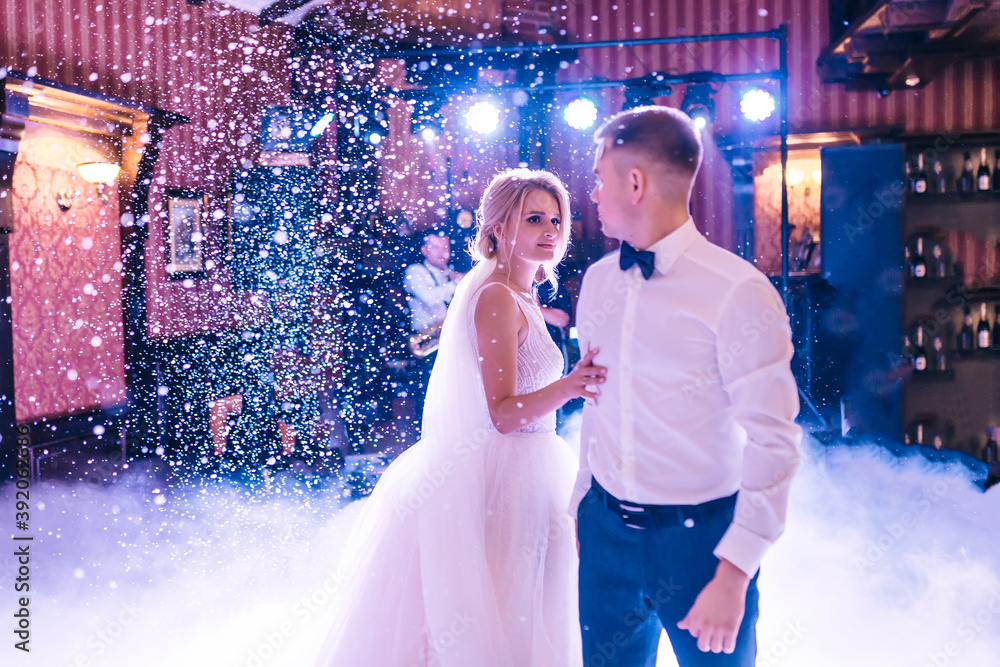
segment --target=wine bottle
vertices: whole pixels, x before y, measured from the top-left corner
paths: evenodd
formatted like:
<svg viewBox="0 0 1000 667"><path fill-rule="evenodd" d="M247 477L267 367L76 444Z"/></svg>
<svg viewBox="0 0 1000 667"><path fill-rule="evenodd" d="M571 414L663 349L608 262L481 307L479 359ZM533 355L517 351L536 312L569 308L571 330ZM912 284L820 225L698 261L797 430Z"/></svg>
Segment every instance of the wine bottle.
<svg viewBox="0 0 1000 667"><path fill-rule="evenodd" d="M991 330L987 312L987 305L982 301L980 311L980 318L977 330L977 347L980 349L989 349L991 346Z"/></svg>
<svg viewBox="0 0 1000 667"><path fill-rule="evenodd" d="M982 460L987 464L991 465L997 462L998 454L998 446L994 436L995 432L994 427L987 427L986 432L987 442L982 451Z"/></svg>
<svg viewBox="0 0 1000 667"><path fill-rule="evenodd" d="M924 434L924 426L923 422L918 422L916 426L915 440L915 444L923 444Z"/></svg>
<svg viewBox="0 0 1000 667"><path fill-rule="evenodd" d="M916 240L916 249L912 259L913 265L912 275L917 279L921 279L927 277L927 265L923 249L923 238L918 236Z"/></svg>
<svg viewBox="0 0 1000 667"><path fill-rule="evenodd" d="M946 278L946 263L944 257L944 252L941 244L935 243L932 249L932 255L935 261L935 266L934 264L936 278Z"/></svg>
<svg viewBox="0 0 1000 667"><path fill-rule="evenodd" d="M987 163L987 148L981 147L980 164L976 176L978 191L986 191L990 190L991 184L991 177L990 170Z"/></svg>
<svg viewBox="0 0 1000 667"><path fill-rule="evenodd" d="M961 193L969 193L974 191L975 181L974 182L972 163L971 153L967 151L964 154L964 168L957 184L957 190Z"/></svg>
<svg viewBox="0 0 1000 667"><path fill-rule="evenodd" d="M937 160L934 164L935 184L935 192L938 194L945 194L947 191L947 181L943 173L943 167L941 161Z"/></svg>
<svg viewBox="0 0 1000 667"><path fill-rule="evenodd" d="M908 159L904 164L906 182L909 193L915 193L915 173L911 163Z"/></svg>
<svg viewBox="0 0 1000 667"><path fill-rule="evenodd" d="M1000 303L995 306L995 315L991 337L992 349L996 351L1000 351Z"/></svg>
<svg viewBox="0 0 1000 667"><path fill-rule="evenodd" d="M972 350L975 341L973 329L973 321L970 309L967 304L964 308L964 321L963 326L957 337L957 347L960 352L968 352Z"/></svg>
<svg viewBox="0 0 1000 667"><path fill-rule="evenodd" d="M928 355L923 340L923 327L918 325L916 332L916 347L913 356L913 365L916 372L925 372L928 368Z"/></svg>
<svg viewBox="0 0 1000 667"><path fill-rule="evenodd" d="M917 157L917 171L914 177L914 192L918 194L925 194L928 190L928 179L924 167L924 157L922 153L919 153Z"/></svg>
<svg viewBox="0 0 1000 667"><path fill-rule="evenodd" d="M935 337L932 344L935 354L935 369L939 372L945 372L947 369L947 355L944 349L942 337Z"/></svg>

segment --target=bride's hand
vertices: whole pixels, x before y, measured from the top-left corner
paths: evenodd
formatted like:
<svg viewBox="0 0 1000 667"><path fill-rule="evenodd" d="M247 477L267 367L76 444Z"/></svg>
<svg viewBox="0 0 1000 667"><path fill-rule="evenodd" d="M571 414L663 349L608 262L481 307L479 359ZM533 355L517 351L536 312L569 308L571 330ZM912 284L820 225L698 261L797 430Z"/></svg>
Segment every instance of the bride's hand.
<svg viewBox="0 0 1000 667"><path fill-rule="evenodd" d="M593 364L593 360L599 352L599 349L591 349L584 356L563 379L568 389L570 399L579 397L597 399L600 395L599 391L591 391L586 387L601 384L606 381L607 368Z"/></svg>

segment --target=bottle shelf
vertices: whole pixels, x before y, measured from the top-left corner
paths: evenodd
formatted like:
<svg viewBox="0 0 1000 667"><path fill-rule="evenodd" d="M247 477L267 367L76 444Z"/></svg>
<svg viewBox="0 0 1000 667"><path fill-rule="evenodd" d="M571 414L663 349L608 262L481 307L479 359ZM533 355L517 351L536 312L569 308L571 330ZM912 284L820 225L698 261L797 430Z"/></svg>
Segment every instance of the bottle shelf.
<svg viewBox="0 0 1000 667"><path fill-rule="evenodd" d="M932 288L949 287L957 284L957 279L952 276L948 277L928 277L922 278L908 277L906 280L907 287L921 287Z"/></svg>
<svg viewBox="0 0 1000 667"><path fill-rule="evenodd" d="M953 350L948 357L957 361L982 360L986 359L993 360L1000 360L1000 350L994 349L977 349L969 351L965 351Z"/></svg>
<svg viewBox="0 0 1000 667"><path fill-rule="evenodd" d="M938 381L953 381L955 378L955 369L947 369L943 371L934 370L914 371L911 377L912 380L917 381L927 381L931 382Z"/></svg>
<svg viewBox="0 0 1000 667"><path fill-rule="evenodd" d="M1000 302L1000 287L996 287L992 286L973 289L968 287L961 283L954 282L948 288L946 296L937 304L942 307L960 307L970 303L986 302L991 303L996 302Z"/></svg>
<svg viewBox="0 0 1000 667"><path fill-rule="evenodd" d="M942 204L977 201L995 201L1000 202L1000 191L991 190L989 191L979 191L968 193L951 192L943 193L926 193L922 194L912 193L907 193L907 204L923 202L938 203Z"/></svg>

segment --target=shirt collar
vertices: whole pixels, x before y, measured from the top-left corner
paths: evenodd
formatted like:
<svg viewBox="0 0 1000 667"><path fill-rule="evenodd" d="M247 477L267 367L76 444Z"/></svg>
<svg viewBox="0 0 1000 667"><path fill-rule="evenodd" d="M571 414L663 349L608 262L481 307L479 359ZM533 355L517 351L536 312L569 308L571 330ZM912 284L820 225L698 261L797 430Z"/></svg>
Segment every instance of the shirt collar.
<svg viewBox="0 0 1000 667"><path fill-rule="evenodd" d="M682 225L646 249L655 253L655 267L657 272L662 275L666 274L678 258L695 242L702 237L690 216Z"/></svg>

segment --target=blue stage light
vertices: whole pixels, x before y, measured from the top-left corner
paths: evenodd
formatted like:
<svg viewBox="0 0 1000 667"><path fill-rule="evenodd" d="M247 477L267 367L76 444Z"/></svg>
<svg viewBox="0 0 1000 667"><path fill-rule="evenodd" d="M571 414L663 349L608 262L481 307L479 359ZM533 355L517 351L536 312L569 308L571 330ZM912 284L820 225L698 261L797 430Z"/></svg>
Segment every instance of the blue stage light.
<svg viewBox="0 0 1000 667"><path fill-rule="evenodd" d="M745 118L753 122L760 122L770 117L776 108L776 104L772 95L768 92L764 90L755 88L747 91L741 99L740 108Z"/></svg>
<svg viewBox="0 0 1000 667"><path fill-rule="evenodd" d="M579 130L584 130L592 126L596 121L598 113L596 106L590 99L583 97L574 100L565 107L563 115L566 122L573 128Z"/></svg>
<svg viewBox="0 0 1000 667"><path fill-rule="evenodd" d="M713 91L711 83L699 83L697 84L688 84L685 91L685 95L682 101L681 110L691 118L694 125L700 130L704 129L715 120L715 104L712 97Z"/></svg>
<svg viewBox="0 0 1000 667"><path fill-rule="evenodd" d="M485 135L490 134L496 130L499 124L500 116L500 110L493 104L486 101L480 101L473 105L466 114L466 121L469 128L474 132Z"/></svg>

